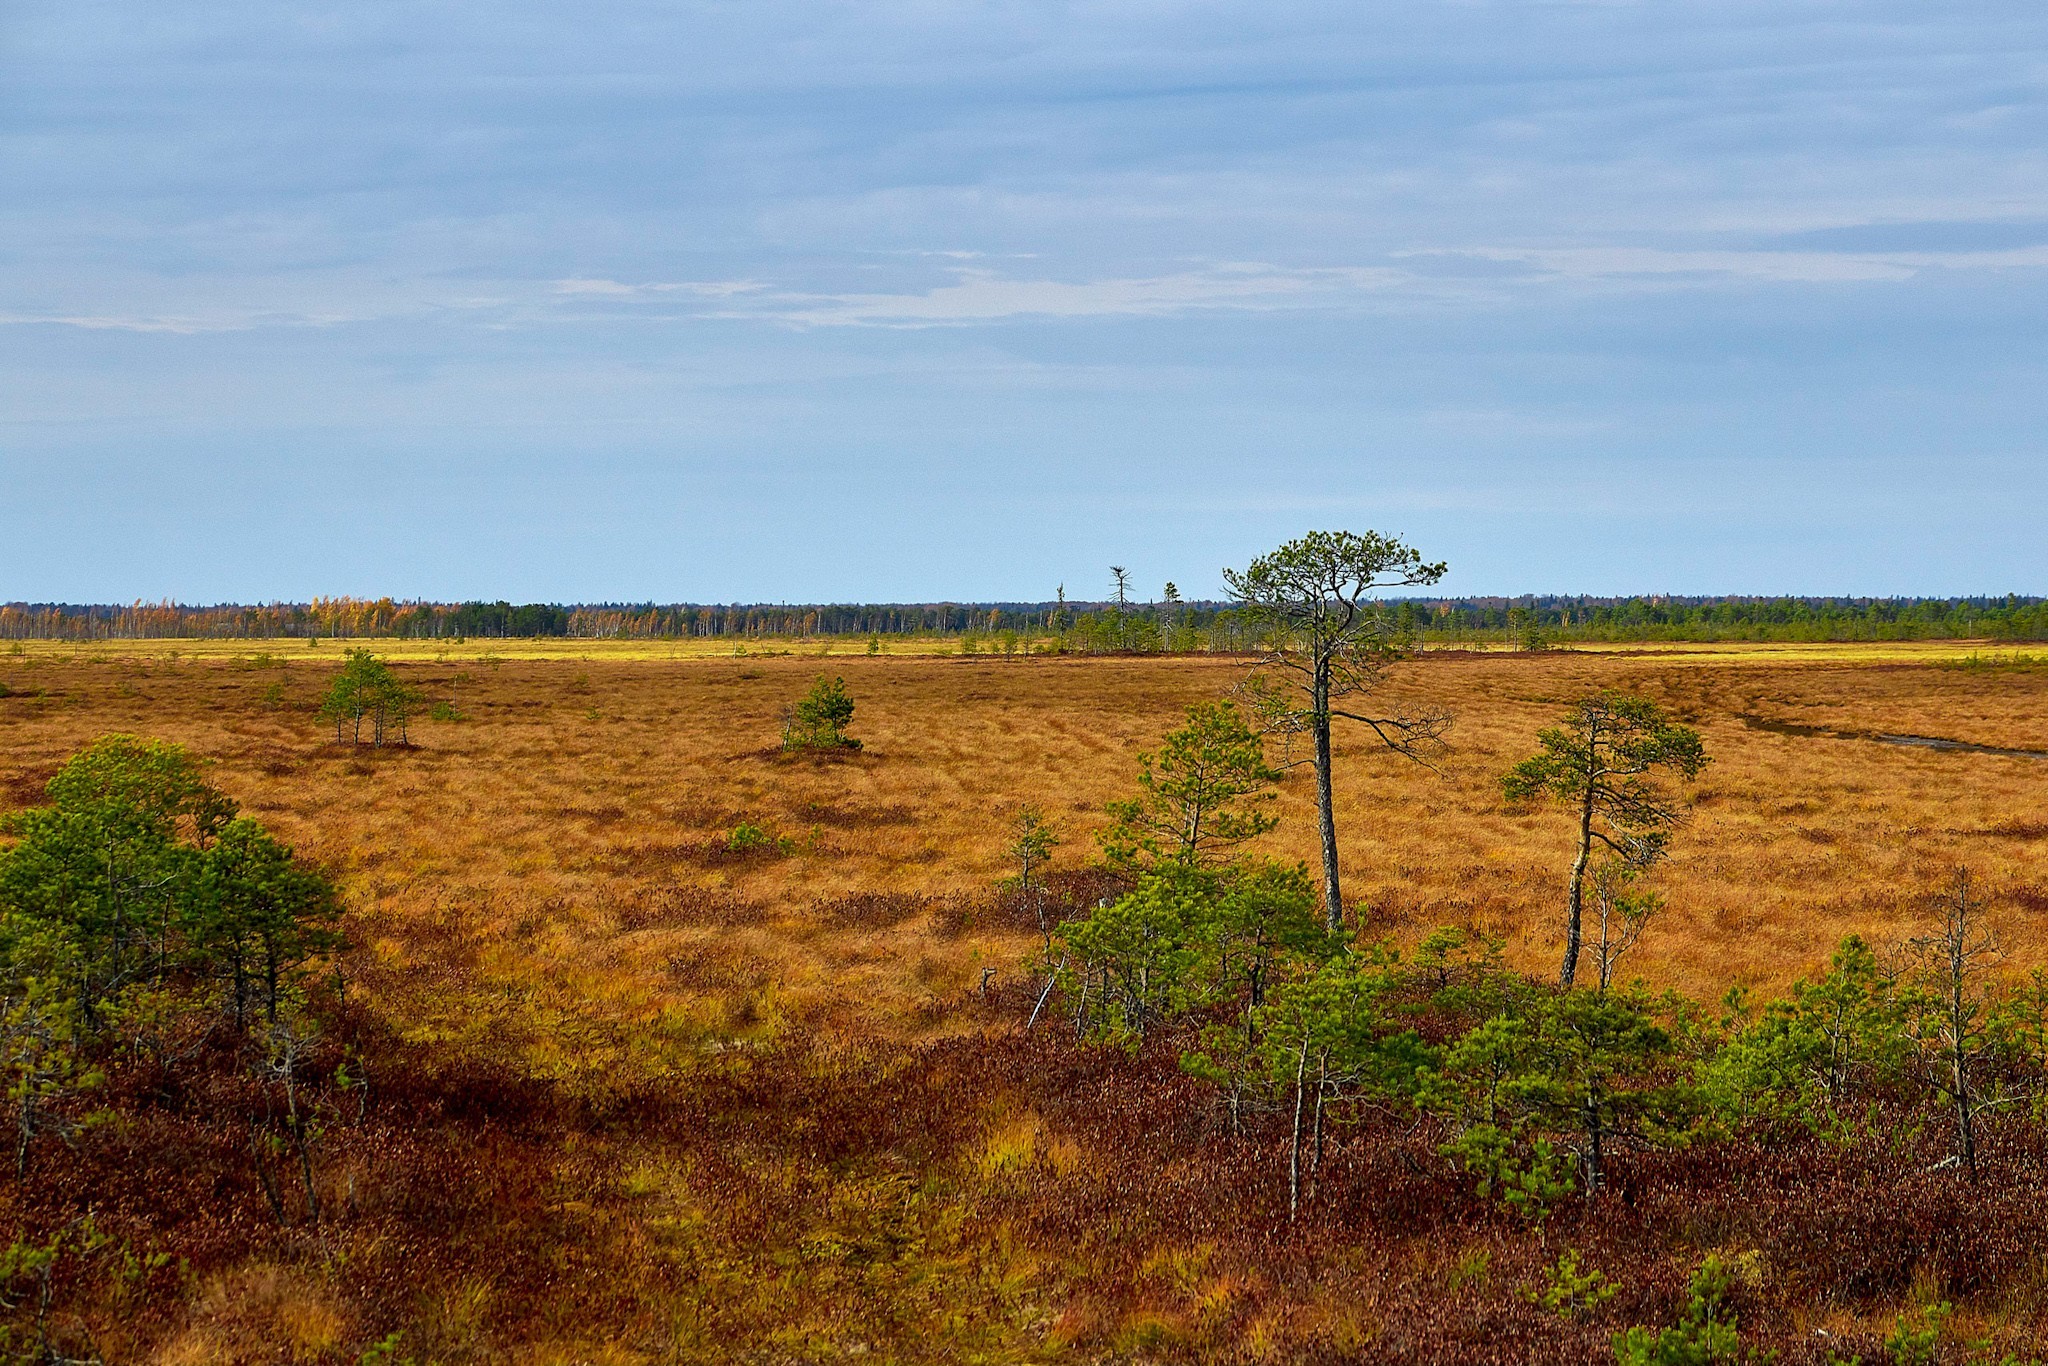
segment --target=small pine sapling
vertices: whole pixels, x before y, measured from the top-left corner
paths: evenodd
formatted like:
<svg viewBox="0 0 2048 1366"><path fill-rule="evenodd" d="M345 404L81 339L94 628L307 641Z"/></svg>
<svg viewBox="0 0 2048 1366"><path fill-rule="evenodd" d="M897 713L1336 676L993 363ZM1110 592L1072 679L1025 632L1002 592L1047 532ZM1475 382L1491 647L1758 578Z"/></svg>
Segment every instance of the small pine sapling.
<svg viewBox="0 0 2048 1366"><path fill-rule="evenodd" d="M828 678L820 675L808 693L785 714L782 745L785 750L861 749L861 742L844 733L855 712L855 705L841 677Z"/></svg>
<svg viewBox="0 0 2048 1366"><path fill-rule="evenodd" d="M1573 810L1577 820L1576 854L1568 882L1565 948L1559 982L1568 988L1574 983L1581 951L1585 891L1594 845L1602 845L1630 867L1647 868L1665 856L1671 831L1683 820L1684 810L1650 775L1665 768L1691 781L1708 762L1697 730L1672 723L1657 702L1608 689L1575 703L1559 726L1543 730L1538 737L1542 752L1520 763L1500 780L1506 800L1516 804L1547 796Z"/></svg>

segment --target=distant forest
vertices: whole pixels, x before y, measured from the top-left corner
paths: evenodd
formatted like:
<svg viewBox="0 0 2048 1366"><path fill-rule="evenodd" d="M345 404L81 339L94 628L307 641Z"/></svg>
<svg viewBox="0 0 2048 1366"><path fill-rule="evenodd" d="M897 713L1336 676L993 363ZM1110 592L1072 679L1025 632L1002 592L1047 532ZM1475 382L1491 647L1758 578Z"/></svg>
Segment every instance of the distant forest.
<svg viewBox="0 0 2048 1366"><path fill-rule="evenodd" d="M0 639L108 640L150 638L222 639L345 638L475 639L528 637L639 638L959 637L970 649L1039 649L1046 640L1079 652L1227 650L1250 647L1248 628L1229 603L1179 601L799 605L438 603L339 598L300 603L195 606L170 603L120 605L0 604ZM1581 641L1890 641L1924 639L2048 640L2048 599L2031 596L1924 598L1603 597L1530 595L1519 597L1393 599L1383 606L1424 645L1508 643L1530 648Z"/></svg>

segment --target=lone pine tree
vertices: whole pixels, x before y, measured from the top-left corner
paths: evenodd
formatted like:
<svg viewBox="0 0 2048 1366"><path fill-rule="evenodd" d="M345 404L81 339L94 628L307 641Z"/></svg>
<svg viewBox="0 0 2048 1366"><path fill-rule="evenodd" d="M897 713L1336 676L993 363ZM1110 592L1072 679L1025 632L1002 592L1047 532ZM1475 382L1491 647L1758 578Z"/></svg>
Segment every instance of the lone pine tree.
<svg viewBox="0 0 2048 1366"><path fill-rule="evenodd" d="M1582 924L1587 873L1595 844L1603 845L1629 866L1645 869L1666 855L1670 833L1683 817L1683 808L1651 775L1661 767L1691 781L1708 762L1698 731L1671 722L1659 705L1647 698L1606 690L1575 702L1560 725L1539 732L1540 753L1521 762L1502 779L1503 794L1512 803L1548 796L1573 810L1577 818L1577 848L1568 883L1565 950L1560 973L1561 985L1573 985L1582 946Z"/></svg>
<svg viewBox="0 0 2048 1366"><path fill-rule="evenodd" d="M1332 784L1332 719L1342 719L1367 727L1385 747L1412 758L1440 739L1450 720L1444 712L1375 715L1351 709L1378 687L1390 665L1407 656L1406 639L1376 596L1386 589L1434 584L1447 572L1445 563L1424 563L1419 553L1397 539L1374 533L1312 532L1253 561L1245 571L1224 570L1225 582L1260 636L1261 657L1249 696L1267 728L1285 735L1307 734L1312 743L1322 854L1323 890L1327 928L1334 934L1342 928L1343 915Z"/></svg>

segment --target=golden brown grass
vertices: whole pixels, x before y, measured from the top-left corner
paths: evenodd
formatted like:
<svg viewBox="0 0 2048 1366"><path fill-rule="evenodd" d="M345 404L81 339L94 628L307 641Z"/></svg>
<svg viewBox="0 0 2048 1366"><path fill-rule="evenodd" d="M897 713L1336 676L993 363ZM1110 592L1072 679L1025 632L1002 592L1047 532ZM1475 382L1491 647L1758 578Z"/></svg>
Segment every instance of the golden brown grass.
<svg viewBox="0 0 2048 1366"><path fill-rule="evenodd" d="M1243 664L1221 659L701 658L590 657L409 664L408 676L471 719L417 725L418 750L373 752L336 747L309 711L333 659L256 668L237 658L169 658L164 644L124 657L48 649L0 659L1 784L24 805L61 759L99 733L124 729L181 741L216 762L216 781L344 881L366 987L411 1037L521 1051L546 1076L666 1059L789 1024L913 1035L946 1028L944 1009L992 968L1013 975L1034 948L1030 934L940 924L919 896L983 892L1005 873L1006 820L1026 802L1048 810L1067 834L1058 865L1088 862L1103 802L1129 790L1137 753L1174 724L1183 706L1231 687ZM1704 731L1714 763L1696 789L1697 811L1657 880L1671 907L1630 965L1654 983L1712 996L1734 983L1775 990L1809 969L1848 931L1888 939L1915 928L1920 894L1960 860L2007 893L1998 915L2022 961L2034 957L2027 928L2048 904L2048 762L1753 729L1746 717L1851 731L1921 733L2007 747L2048 749L2048 671L1947 669L1836 646L1792 663L1762 652L1429 655L1400 670L1388 700L1444 703L1458 716L1435 772L1345 737L1338 781L1347 886L1375 931L1410 937L1438 923L1472 924L1509 938L1514 960L1538 968L1554 955L1569 823L1558 811L1505 808L1494 783L1571 695L1610 684L1657 695ZM844 675L857 701L861 753L828 759L778 754L778 715L822 667ZM1308 781L1285 783L1271 854L1314 861ZM742 819L788 839L791 853L728 856L722 844Z"/></svg>

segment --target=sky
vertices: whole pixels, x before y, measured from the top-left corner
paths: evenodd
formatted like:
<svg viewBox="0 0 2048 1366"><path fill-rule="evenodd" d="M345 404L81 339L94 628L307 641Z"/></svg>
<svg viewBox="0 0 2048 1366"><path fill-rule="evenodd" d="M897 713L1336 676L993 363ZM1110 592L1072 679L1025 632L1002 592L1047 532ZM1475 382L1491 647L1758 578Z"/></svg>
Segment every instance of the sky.
<svg viewBox="0 0 2048 1366"><path fill-rule="evenodd" d="M1191 598L1220 593L1222 571L1311 528L1385 531L1450 564L1446 593L2048 593L2048 9L2035 0L1332 0L991 0L584 0L208 0L11 0L0 29L0 600L246 602L339 594L558 601L901 601L1099 598L1121 564L1148 596L1170 578Z"/></svg>

